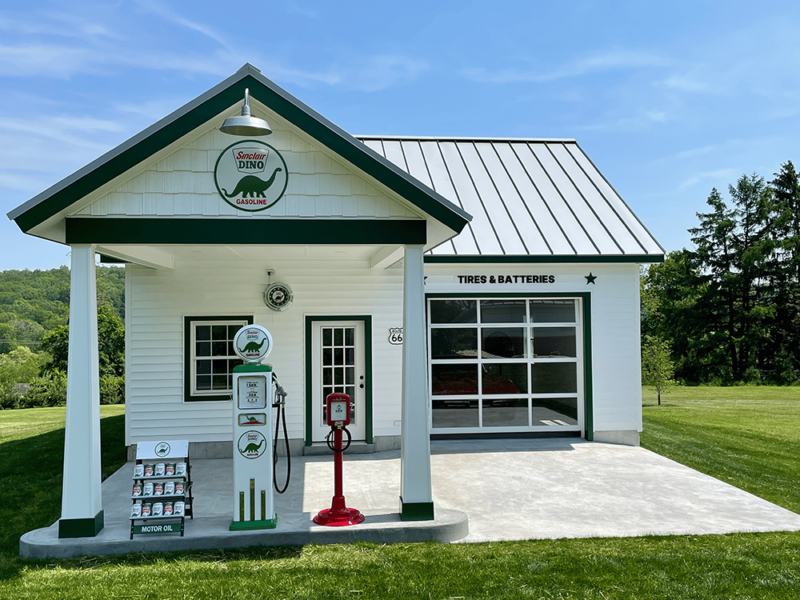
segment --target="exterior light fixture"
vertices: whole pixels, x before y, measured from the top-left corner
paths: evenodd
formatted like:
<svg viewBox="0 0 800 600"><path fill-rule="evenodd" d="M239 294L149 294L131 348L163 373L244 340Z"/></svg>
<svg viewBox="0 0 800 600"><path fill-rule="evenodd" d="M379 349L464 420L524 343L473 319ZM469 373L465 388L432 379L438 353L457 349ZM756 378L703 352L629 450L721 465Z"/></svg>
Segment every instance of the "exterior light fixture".
<svg viewBox="0 0 800 600"><path fill-rule="evenodd" d="M249 102L249 89L245 89L244 104L242 108L241 116L228 117L220 128L223 133L232 135L248 137L270 135L272 131L266 121L257 117L251 116Z"/></svg>

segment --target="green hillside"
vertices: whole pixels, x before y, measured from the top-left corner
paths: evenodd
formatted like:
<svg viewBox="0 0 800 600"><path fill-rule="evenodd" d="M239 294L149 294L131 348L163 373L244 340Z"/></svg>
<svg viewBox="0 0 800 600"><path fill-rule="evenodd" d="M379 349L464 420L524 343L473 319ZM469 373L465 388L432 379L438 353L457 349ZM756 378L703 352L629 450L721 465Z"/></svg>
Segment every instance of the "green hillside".
<svg viewBox="0 0 800 600"><path fill-rule="evenodd" d="M14 270L0 271L0 354L5 354L19 346L25 346L38 352L43 335L67 323L69 310L70 272L66 266L49 270ZM110 306L124 321L124 298L125 282L124 267L97 267L98 306Z"/></svg>

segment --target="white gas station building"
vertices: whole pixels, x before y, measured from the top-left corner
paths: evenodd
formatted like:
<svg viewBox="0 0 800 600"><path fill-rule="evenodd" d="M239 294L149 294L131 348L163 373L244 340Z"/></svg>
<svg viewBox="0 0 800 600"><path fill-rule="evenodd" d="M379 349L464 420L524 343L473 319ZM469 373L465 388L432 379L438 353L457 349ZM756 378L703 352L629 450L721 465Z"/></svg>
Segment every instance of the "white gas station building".
<svg viewBox="0 0 800 600"><path fill-rule="evenodd" d="M231 457L234 425L231 416L232 369L241 362L232 348L233 335L247 323L267 327L275 344L269 360L288 394L286 410L291 451L299 454L322 443L327 432L322 407L326 396L337 391L351 395L353 445L366 452L401 448L401 517L412 520L433 519L430 461L430 437L579 436L589 440L636 445L641 427L639 264L663 261L663 249L573 140L351 136L267 79L253 66L247 64L232 77L8 214L25 233L70 245L72 274L68 390L61 537L95 536L102 528L95 260L126 264L126 445L165 439L189 439L192 457ZM248 88L252 113L268 122L272 135L248 138L220 132L223 120L239 114Z"/></svg>

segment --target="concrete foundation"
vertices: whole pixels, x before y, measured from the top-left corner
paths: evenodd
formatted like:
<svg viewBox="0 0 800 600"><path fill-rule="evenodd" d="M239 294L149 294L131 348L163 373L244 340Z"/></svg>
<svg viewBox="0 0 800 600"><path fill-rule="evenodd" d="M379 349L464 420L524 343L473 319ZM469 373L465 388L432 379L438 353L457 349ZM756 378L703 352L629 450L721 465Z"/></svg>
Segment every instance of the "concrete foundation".
<svg viewBox="0 0 800 600"><path fill-rule="evenodd" d="M628 430L624 431L594 431L594 441L602 443L616 444L630 446L639 446L639 432L634 430Z"/></svg>

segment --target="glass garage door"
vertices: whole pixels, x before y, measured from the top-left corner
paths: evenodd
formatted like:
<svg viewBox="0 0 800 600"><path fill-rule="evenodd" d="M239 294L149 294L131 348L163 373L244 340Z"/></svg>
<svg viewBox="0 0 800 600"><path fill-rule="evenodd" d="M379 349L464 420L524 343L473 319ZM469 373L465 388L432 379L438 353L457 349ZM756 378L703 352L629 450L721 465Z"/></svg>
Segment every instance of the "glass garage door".
<svg viewBox="0 0 800 600"><path fill-rule="evenodd" d="M580 298L432 298L428 300L429 374L433 433L509 432L528 431L581 431L583 424L583 341Z"/></svg>

